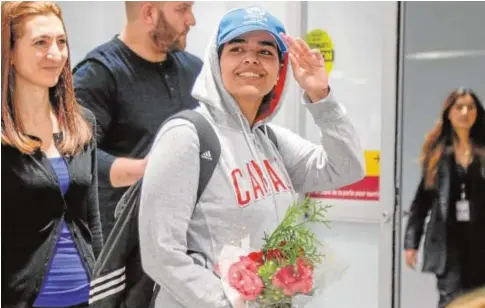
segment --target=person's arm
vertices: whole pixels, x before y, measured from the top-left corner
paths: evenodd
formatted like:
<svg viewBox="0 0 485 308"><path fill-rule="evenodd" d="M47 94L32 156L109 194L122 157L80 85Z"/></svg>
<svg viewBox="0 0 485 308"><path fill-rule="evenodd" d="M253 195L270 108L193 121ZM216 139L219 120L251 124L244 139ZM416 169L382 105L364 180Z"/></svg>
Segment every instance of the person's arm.
<svg viewBox="0 0 485 308"><path fill-rule="evenodd" d="M139 216L139 228L141 259L144 271L158 284L184 307L213 308L231 307L225 296L221 281L212 271L197 264L187 253L187 232L196 200L200 165L199 158L199 141L194 125L184 120L171 120L159 133L152 148L143 180Z"/></svg>
<svg viewBox="0 0 485 308"><path fill-rule="evenodd" d="M320 144L313 143L301 137L297 134L287 129L274 125L269 124L275 133L278 145L278 149L296 191L304 193L332 189L347 185L362 179L365 173L364 157L359 138L352 123L343 106L336 101L331 90L327 97L313 104L305 93L303 97L303 102L311 114L321 133Z"/></svg>
<svg viewBox="0 0 485 308"><path fill-rule="evenodd" d="M132 185L142 178L144 174L148 159L146 157L142 159L135 159L131 158L117 157L113 162L110 169L110 182L113 187L127 187Z"/></svg>
<svg viewBox="0 0 485 308"><path fill-rule="evenodd" d="M95 259L99 256L103 246L103 240L101 223L99 207L98 190L97 154L96 137L93 136L90 149L91 161L91 177L92 179L87 198L87 223L92 236L92 246ZM85 110L86 117L92 125L93 133L96 125L96 121L94 115L88 111Z"/></svg>
<svg viewBox="0 0 485 308"><path fill-rule="evenodd" d="M425 220L432 205L433 199L432 194L434 193L430 190L427 190L424 185L424 176L420 182L418 187L414 198L409 211L409 216L406 228L404 240L404 247L407 251L409 249L416 250L418 249L424 229Z"/></svg>
<svg viewBox="0 0 485 308"><path fill-rule="evenodd" d="M298 84L304 91L303 102L311 114L321 133L320 145L318 145L302 138L288 130L275 126L273 130L277 138L278 148L296 191L303 193L341 187L357 181L363 178L365 174L364 156L358 135L344 107L335 100L333 93L329 86L324 58L318 50L311 50L307 43L300 39L281 33L289 49L288 55L290 60L293 76Z"/></svg>
<svg viewBox="0 0 485 308"><path fill-rule="evenodd" d="M132 185L142 177L146 166L146 159L137 159L121 157L117 157L108 153L100 148L113 120L114 122L117 109L116 94L116 85L113 77L106 67L95 61L88 61L77 69L73 77L76 97L79 103L93 112L97 120L96 133L98 148L98 158L99 176L105 182L109 182L114 187L124 187Z"/></svg>

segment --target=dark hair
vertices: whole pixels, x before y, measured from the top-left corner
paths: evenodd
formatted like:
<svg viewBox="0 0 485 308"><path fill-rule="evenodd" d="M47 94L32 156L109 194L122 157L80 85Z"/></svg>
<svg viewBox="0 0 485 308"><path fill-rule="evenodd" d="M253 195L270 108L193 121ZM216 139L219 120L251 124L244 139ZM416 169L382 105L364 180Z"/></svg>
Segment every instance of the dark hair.
<svg viewBox="0 0 485 308"><path fill-rule="evenodd" d="M485 109L477 95L470 89L464 88L460 88L452 91L444 102L442 109L440 118L433 129L429 132L422 148L421 158L421 162L423 169L425 181L425 187L430 188L434 187L436 180L436 176L439 162L446 149L452 146L457 136L453 129L449 116L450 110L459 98L468 95L472 97L477 110L477 116L475 122L470 130L469 136L472 143L473 151L481 155L485 155Z"/></svg>

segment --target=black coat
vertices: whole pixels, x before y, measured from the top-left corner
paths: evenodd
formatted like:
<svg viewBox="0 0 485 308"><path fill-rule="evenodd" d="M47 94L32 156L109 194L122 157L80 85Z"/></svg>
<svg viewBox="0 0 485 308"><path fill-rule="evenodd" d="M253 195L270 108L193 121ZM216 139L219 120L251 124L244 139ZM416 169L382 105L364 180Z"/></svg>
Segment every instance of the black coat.
<svg viewBox="0 0 485 308"><path fill-rule="evenodd" d="M410 211L409 218L405 233L404 244L404 249L418 249L421 238L423 234L426 217L429 215L429 222L427 223L423 251L424 256L423 261L423 272L431 272L441 276L445 271L448 248L447 245L447 226L448 212L450 208L449 200L450 192L452 159L454 154L447 151L448 154L444 154L438 165L437 182L434 189L424 189L424 177L422 178L411 206ZM479 157L480 175L485 178L485 157ZM477 200L477 202L485 202L482 200Z"/></svg>
<svg viewBox="0 0 485 308"><path fill-rule="evenodd" d="M59 236L61 220L65 220L89 276L94 267L95 257L100 253L103 243L99 211L97 188L96 142L94 138L75 156L65 156L70 178L69 190L63 198L58 182L47 158L39 149L30 155L23 154L16 148L5 144L1 145L2 163L2 307L22 308L31 307L39 291ZM91 112L83 108L84 115L91 125L94 132L95 118Z"/></svg>

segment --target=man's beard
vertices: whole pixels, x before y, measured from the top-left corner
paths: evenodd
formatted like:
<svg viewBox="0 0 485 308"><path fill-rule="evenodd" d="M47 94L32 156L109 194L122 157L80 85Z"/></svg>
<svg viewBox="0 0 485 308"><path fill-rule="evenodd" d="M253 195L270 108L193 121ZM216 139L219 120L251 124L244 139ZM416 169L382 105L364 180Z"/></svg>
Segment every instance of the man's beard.
<svg viewBox="0 0 485 308"><path fill-rule="evenodd" d="M186 36L188 29L182 33L178 33L166 20L162 11L160 11L158 21L155 29L150 33L150 37L156 48L158 52L166 53L180 51L184 50L186 46Z"/></svg>

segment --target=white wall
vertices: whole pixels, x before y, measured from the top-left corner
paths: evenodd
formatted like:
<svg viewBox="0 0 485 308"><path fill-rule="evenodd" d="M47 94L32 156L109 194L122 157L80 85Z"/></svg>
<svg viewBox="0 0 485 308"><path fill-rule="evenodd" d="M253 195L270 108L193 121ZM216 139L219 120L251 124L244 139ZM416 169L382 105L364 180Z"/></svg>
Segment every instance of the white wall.
<svg viewBox="0 0 485 308"><path fill-rule="evenodd" d="M61 8L66 26L70 46L71 56L71 63L73 67L77 63L82 60L87 52L110 39L116 34L120 32L125 21L124 6L124 2L120 1L114 1L110 2L106 1L59 1L58 3Z"/></svg>

